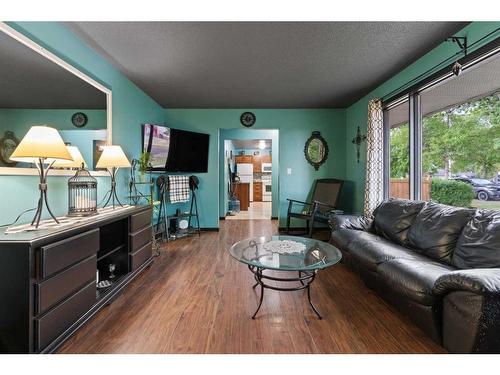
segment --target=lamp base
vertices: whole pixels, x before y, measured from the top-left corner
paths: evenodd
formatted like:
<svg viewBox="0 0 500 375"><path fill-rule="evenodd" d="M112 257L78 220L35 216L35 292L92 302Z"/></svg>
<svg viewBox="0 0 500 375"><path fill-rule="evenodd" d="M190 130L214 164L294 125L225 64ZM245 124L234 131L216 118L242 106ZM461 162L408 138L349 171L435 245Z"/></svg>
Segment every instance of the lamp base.
<svg viewBox="0 0 500 375"><path fill-rule="evenodd" d="M40 196L38 201L37 210L33 219L31 223L32 226L35 225L35 228L38 228L41 219L44 203L50 215L57 224L59 224L59 222L55 216L52 212L49 206L47 196L47 176L48 172L52 165L52 162L45 170L43 166L44 159L40 158L38 161L37 167L39 174L40 180L39 184Z"/></svg>
<svg viewBox="0 0 500 375"><path fill-rule="evenodd" d="M109 171L109 172L111 176L111 188L110 195L108 199L104 205L103 208L105 208L110 202L111 200L113 209L115 208L115 201L121 206L119 207L123 207L123 206L118 197L116 191L116 174L117 168L113 167L111 171Z"/></svg>

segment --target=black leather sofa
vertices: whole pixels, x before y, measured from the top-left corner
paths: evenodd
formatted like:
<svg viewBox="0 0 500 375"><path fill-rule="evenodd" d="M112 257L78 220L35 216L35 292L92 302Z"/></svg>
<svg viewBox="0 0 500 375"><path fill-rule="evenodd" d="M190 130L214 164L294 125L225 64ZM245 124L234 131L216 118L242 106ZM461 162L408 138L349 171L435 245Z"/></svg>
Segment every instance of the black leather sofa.
<svg viewBox="0 0 500 375"><path fill-rule="evenodd" d="M374 212L373 218L368 219L358 216L340 215L332 217L330 224L332 231L330 241L342 251L344 260L356 270L367 285L399 309L432 338L450 352L459 353L500 353L500 212L453 207L430 202L423 202L398 199L388 199L381 203Z"/></svg>

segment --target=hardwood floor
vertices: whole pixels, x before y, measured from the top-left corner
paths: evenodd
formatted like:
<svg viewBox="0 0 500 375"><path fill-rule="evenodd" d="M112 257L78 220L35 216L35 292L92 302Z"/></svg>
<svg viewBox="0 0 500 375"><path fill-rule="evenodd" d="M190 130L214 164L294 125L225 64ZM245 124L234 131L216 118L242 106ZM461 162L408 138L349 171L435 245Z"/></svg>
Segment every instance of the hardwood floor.
<svg viewBox="0 0 500 375"><path fill-rule="evenodd" d="M277 222L266 220L221 221L221 232L204 232L202 236L183 239L169 243L151 267L129 285L126 291L101 312L60 348L59 353L440 353L445 352L404 317L365 286L346 265L339 264L320 272L312 286L312 299L323 315L324 320L318 320L310 308L304 291L292 292L281 292L266 290L263 305L255 321L250 318L257 306L259 291L252 288L254 281L249 269L229 256L227 249L232 243L246 237L277 233Z"/></svg>

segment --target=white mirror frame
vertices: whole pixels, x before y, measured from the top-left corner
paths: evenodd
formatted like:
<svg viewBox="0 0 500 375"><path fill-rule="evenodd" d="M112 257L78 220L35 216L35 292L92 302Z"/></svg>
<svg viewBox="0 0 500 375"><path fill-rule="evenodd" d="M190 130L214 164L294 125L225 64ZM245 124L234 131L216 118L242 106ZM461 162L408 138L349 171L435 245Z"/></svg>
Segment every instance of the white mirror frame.
<svg viewBox="0 0 500 375"><path fill-rule="evenodd" d="M0 31L8 35L19 42L75 75L106 94L106 98L107 124L106 129L107 131L106 144L112 145L112 90L103 85L79 70L62 59L6 24L5 22L0 22ZM0 175L38 175L38 170L35 168L0 167ZM51 169L48 175L67 176L73 176L75 172L70 170L55 170ZM107 171L89 171L94 176L109 176Z"/></svg>

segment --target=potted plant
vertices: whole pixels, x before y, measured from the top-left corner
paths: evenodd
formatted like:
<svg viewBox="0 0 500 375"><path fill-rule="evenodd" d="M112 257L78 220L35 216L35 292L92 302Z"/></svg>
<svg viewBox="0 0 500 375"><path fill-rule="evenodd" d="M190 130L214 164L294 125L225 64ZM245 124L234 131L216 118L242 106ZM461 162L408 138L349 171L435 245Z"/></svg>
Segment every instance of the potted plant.
<svg viewBox="0 0 500 375"><path fill-rule="evenodd" d="M142 152L140 156L138 162L140 175L140 179L143 183L145 180L145 173L148 171L150 163L150 153L148 152Z"/></svg>

